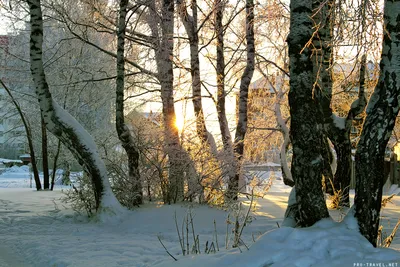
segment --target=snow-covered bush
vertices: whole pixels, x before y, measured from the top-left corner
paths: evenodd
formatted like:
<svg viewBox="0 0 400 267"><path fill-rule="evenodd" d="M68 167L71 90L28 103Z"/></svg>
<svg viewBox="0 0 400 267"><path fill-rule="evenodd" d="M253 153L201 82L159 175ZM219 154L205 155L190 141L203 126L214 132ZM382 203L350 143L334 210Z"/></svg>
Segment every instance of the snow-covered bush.
<svg viewBox="0 0 400 267"><path fill-rule="evenodd" d="M122 155L118 158L114 158L114 162L107 164L108 174L109 178L110 178L113 191L116 197L122 205L130 209L137 207L136 202L137 197L137 193L134 189L136 185L136 181L134 181L129 177L128 172L128 168L126 165L127 161Z"/></svg>
<svg viewBox="0 0 400 267"><path fill-rule="evenodd" d="M211 205L222 206L224 203L224 180L223 182L224 174L224 163L221 159L224 155L216 155L216 151L212 152L204 148L197 136L194 129L187 132L182 140L182 145L188 153L195 169L194 171L187 173L187 190L184 197L189 201L194 201L200 203L206 203Z"/></svg>
<svg viewBox="0 0 400 267"><path fill-rule="evenodd" d="M96 205L93 186L89 176L85 174L76 176L76 183L72 185L72 188L64 191L64 195L61 200L66 203L70 203L73 210L80 214L85 213L90 218L96 211Z"/></svg>

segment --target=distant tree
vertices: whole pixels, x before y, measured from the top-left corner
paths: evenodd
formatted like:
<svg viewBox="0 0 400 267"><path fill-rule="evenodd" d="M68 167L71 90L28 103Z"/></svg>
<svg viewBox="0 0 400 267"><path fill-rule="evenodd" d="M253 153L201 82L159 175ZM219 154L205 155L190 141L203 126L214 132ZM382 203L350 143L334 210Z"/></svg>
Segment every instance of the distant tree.
<svg viewBox="0 0 400 267"><path fill-rule="evenodd" d="M31 159L32 169L34 177L35 184L38 191L42 189L41 180L40 182L39 172L37 164L37 160L33 143L32 130L30 126L29 122L26 118L20 106L20 105L14 97L10 90L5 83L1 80L0 81L0 82L2 86L10 97L15 107L16 108L21 119L24 127L27 138L29 148L29 152Z"/></svg>
<svg viewBox="0 0 400 267"><path fill-rule="evenodd" d="M248 110L254 114L248 114L251 118L250 133L246 136L249 136L245 138L255 144L253 149L256 153L263 154L268 149L280 147L279 156L284 184L291 186L295 185L294 184L289 166L288 153L290 144L289 123L289 113L287 101L287 94L289 86L288 60L287 45L286 40L289 30L289 8L287 4L280 1L273 0L266 3L264 7L257 10L261 13L256 21L258 25L256 32L257 38L261 48L256 52L257 70L262 74L264 87L251 91L256 96L249 99L256 103L248 103L257 108ZM259 98L263 99L263 103L257 103ZM262 138L263 142L259 143L259 138ZM265 25L265 18L269 20Z"/></svg>

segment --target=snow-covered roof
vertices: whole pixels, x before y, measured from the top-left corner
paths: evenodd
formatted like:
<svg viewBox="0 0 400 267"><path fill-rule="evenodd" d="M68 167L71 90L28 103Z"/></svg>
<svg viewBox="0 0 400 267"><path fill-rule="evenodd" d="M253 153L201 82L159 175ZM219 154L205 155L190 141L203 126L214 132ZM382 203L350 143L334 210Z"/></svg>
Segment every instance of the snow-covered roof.
<svg viewBox="0 0 400 267"><path fill-rule="evenodd" d="M13 162L18 163L22 163L22 162L21 160L17 160L11 159L0 158L0 162L3 163L9 163Z"/></svg>
<svg viewBox="0 0 400 267"><path fill-rule="evenodd" d="M271 82L267 79L263 77L258 79L249 85L249 90L267 89L268 89L271 94L273 94L275 93L274 88Z"/></svg>

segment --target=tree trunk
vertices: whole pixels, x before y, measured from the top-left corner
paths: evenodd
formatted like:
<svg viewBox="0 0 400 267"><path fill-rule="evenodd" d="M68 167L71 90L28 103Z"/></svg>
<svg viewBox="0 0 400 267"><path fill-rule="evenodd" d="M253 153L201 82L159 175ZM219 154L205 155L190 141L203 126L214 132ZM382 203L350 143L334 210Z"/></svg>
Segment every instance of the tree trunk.
<svg viewBox="0 0 400 267"><path fill-rule="evenodd" d="M318 107L313 96L313 86L314 82L313 65L311 57L312 52L311 48L307 46L307 42L311 39L313 34L311 18L313 14L312 9L313 0L292 0L290 4L291 13L290 24L290 32L288 38L290 65L290 85L289 100L291 120L291 137L293 148L292 173L295 183L296 199L299 212L296 221L299 226L310 226L321 219L329 216L322 190L322 172L323 168L322 147L322 130L317 117L316 111Z"/></svg>
<svg viewBox="0 0 400 267"><path fill-rule="evenodd" d="M236 162L234 154L234 150L231 133L230 134L228 121L226 116L225 99L226 95L225 88L225 68L224 45L224 28L223 24L224 0L215 0L215 31L217 43L216 46L216 60L217 94L217 101L216 106L223 147L223 152L222 156L224 165L223 167L224 173L227 177L227 182L235 180L236 170ZM230 200L232 196L226 195L226 199Z"/></svg>
<svg viewBox="0 0 400 267"><path fill-rule="evenodd" d="M324 125L324 142L325 152L322 153L324 160L324 171L325 183L327 192L332 194L334 190L340 190L344 193L343 197L340 201L341 206L349 206L349 199L348 195L351 177L351 149L350 132L353 119L365 109L366 101L364 92L365 82L365 56L362 58L360 72L360 86L358 99L353 102L346 118L337 117L333 112L331 106L333 81L332 76L333 63L332 40L331 8L333 4L332 0L328 1L315 1L313 7L316 12L313 17L314 21L314 26L319 33L313 38L314 54L314 76L316 80L315 87L315 94L319 104L321 117L321 124ZM337 156L337 166L334 177L331 169L332 157L326 137L330 139L335 148ZM333 184L332 188L331 180Z"/></svg>
<svg viewBox="0 0 400 267"><path fill-rule="evenodd" d="M398 44L400 41L400 22L397 15L400 14L400 1L392 1L386 0L384 4L384 27L383 46L380 64L380 74L378 83L376 86L367 108L367 114L363 128L355 157L356 163L356 183L355 206L355 217L357 218L361 234L364 235L375 247L378 232L384 174L384 162L385 150L396 120L396 117L399 111L400 83L400 48Z"/></svg>
<svg viewBox="0 0 400 267"><path fill-rule="evenodd" d="M38 191L42 189L41 183L39 175L39 170L38 170L36 158L33 143L31 128L23 113L19 104L13 96L10 90L1 79L0 82L10 97L19 114L21 119L23 123L27 138L29 148L30 152L32 168L36 188Z"/></svg>
<svg viewBox="0 0 400 267"><path fill-rule="evenodd" d="M317 34L313 37L313 57L314 63L313 68L315 84L315 93L319 106L318 113L319 123L323 129L323 142L322 146L323 168L323 174L327 193L333 193L332 183L334 179L331 166L332 159L332 155L328 140L329 134L327 127L324 127L327 119L326 118L330 119L332 112L330 105L331 104L333 80L332 79L333 58L332 53L332 41L331 8L333 5L333 0L325 1L316 0L318 1L313 1L313 27L317 30Z"/></svg>
<svg viewBox="0 0 400 267"><path fill-rule="evenodd" d="M157 8L156 1L153 0L149 2L149 11L150 15L147 21L149 25L153 38L153 44L158 72L157 77L161 86L161 94L165 143L164 148L165 152L168 156L169 169L168 180L168 191L165 196L165 201L168 203L180 201L184 200L184 187L185 165L188 166L187 158L181 146L178 129L176 125L176 117L174 105L174 96L173 55L174 40L173 38L174 28L174 0L165 0L161 1L161 16L156 12Z"/></svg>
<svg viewBox="0 0 400 267"><path fill-rule="evenodd" d="M214 138L208 131L206 125L202 103L201 88L200 66L199 51L198 21L197 10L197 0L191 0L191 5L192 15L190 15L187 9L186 2L181 0L177 0L178 11L180 18L183 23L186 32L188 36L190 48L190 64L192 88L192 100L194 109L194 113L196 117L196 131L201 144L209 155L216 157L217 155L217 149ZM192 200L195 195L201 195L202 190L195 167L191 159L189 154L183 151L187 163L186 170L187 168L186 175L188 179L188 193L186 197L191 200Z"/></svg>
<svg viewBox="0 0 400 267"><path fill-rule="evenodd" d="M228 123L226 116L225 101L226 94L225 89L225 68L224 45L224 29L222 21L223 21L224 4L224 0L216 0L215 5L215 30L217 38L216 51L216 64L217 86L217 112L218 118L222 139L224 150L229 153L233 152L233 145Z"/></svg>
<svg viewBox="0 0 400 267"><path fill-rule="evenodd" d="M46 127L43 118L43 116L41 116L41 123L42 143L42 157L43 177L43 186L45 190L50 188L49 173L48 155L48 151L47 132Z"/></svg>
<svg viewBox="0 0 400 267"><path fill-rule="evenodd" d="M197 134L202 144L206 146L211 153L216 157L217 151L216 146L212 136L208 131L206 125L202 103L201 90L200 65L199 52L198 20L197 11L197 0L192 0L191 4L192 16L188 13L185 1L177 0L179 14L182 21L189 40L190 50L190 65L192 84L192 98L195 116L196 116L196 126Z"/></svg>
<svg viewBox="0 0 400 267"><path fill-rule="evenodd" d="M281 75L277 77L275 87L275 98L274 111L276 119L277 124L279 127L282 134L283 140L280 151L280 161L283 181L285 185L292 187L294 186L294 183L287 159L287 153L290 142L290 131L286 123L288 122L283 118L281 110L281 104L283 101L285 93L283 90L284 86L284 81L286 76L289 77L287 72L281 70ZM284 65L284 69L287 69L287 64L285 61ZM266 74L262 73L264 77L267 78Z"/></svg>
<svg viewBox="0 0 400 267"><path fill-rule="evenodd" d="M342 194L342 197L339 202L339 205L349 207L350 205L349 194L351 178L351 167L352 163L351 154L350 129L351 127L340 130L340 132L336 132L335 136L335 140L333 142L337 157L337 167L335 175L333 182L333 186L336 191L341 190Z"/></svg>
<svg viewBox="0 0 400 267"><path fill-rule="evenodd" d="M58 160L61 150L61 144L60 140L58 140L56 153L54 159L53 164L53 168L51 180L51 185L50 190L53 191L55 183L55 179L57 167Z"/></svg>
<svg viewBox="0 0 400 267"><path fill-rule="evenodd" d="M343 198L339 201L341 206L350 206L349 192L351 179L351 168L352 158L350 134L352 122L360 113L362 113L367 103L365 95L365 79L366 57L364 54L362 57L360 70L359 81L360 85L359 87L358 98L353 102L346 118L341 118L336 116L331 112L330 118L325 117L326 127L328 135L334 146L337 156L337 166L335 175L333 181L333 186L335 190L342 190L343 194Z"/></svg>
<svg viewBox="0 0 400 267"><path fill-rule="evenodd" d="M239 192L239 181L241 173L241 168L244 151L244 141L247 129L248 109L247 110L248 102L248 94L249 88L253 75L255 67L255 59L254 16L254 0L246 0L246 21L245 25L246 29L246 41L247 55L246 66L241 78L239 96L238 121L235 135L234 152L236 164L235 178L229 181L227 194L229 199L236 199Z"/></svg>
<svg viewBox="0 0 400 267"><path fill-rule="evenodd" d="M97 211L107 211L116 212L121 211L121 205L115 197L112 191L107 175L107 171L105 165L98 152L93 139L87 131L66 111L54 101L50 92L44 71L42 54L43 32L43 21L40 0L28 0L30 15L31 36L30 43L30 55L31 71L36 90L36 94L39 100L42 115L47 129L55 135L75 156L83 166L85 170L91 177L93 185Z"/></svg>
<svg viewBox="0 0 400 267"><path fill-rule="evenodd" d="M176 126L176 117L174 105L174 91L173 84L174 80L173 71L173 50L174 42L173 38L174 28L174 0L162 0L162 10L161 25L162 33L159 51L156 51L157 55L158 76L161 86L161 95L163 107L163 111L164 129L166 141L166 152L169 158L169 193L168 202L173 202L182 201L184 197L184 175L183 148L181 147L178 130Z"/></svg>
<svg viewBox="0 0 400 267"><path fill-rule="evenodd" d="M127 155L128 159L128 171L129 181L134 185L130 189L134 195L133 199L131 201L132 206L136 206L143 203L143 198L142 185L139 172L139 151L135 144L129 128L125 123L124 112L125 67L125 58L124 54L125 48L125 40L126 20L128 0L120 0L120 6L118 28L117 66L116 91L116 128L118 136Z"/></svg>

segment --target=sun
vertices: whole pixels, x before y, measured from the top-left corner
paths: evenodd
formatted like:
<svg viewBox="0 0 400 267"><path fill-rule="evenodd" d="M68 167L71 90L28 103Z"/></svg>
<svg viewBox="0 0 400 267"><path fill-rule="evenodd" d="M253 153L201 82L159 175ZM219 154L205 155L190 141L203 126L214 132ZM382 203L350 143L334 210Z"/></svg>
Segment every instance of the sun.
<svg viewBox="0 0 400 267"><path fill-rule="evenodd" d="M179 132L182 132L183 128L184 130L185 124L185 120L183 116L176 115L178 116L176 116L175 125Z"/></svg>

